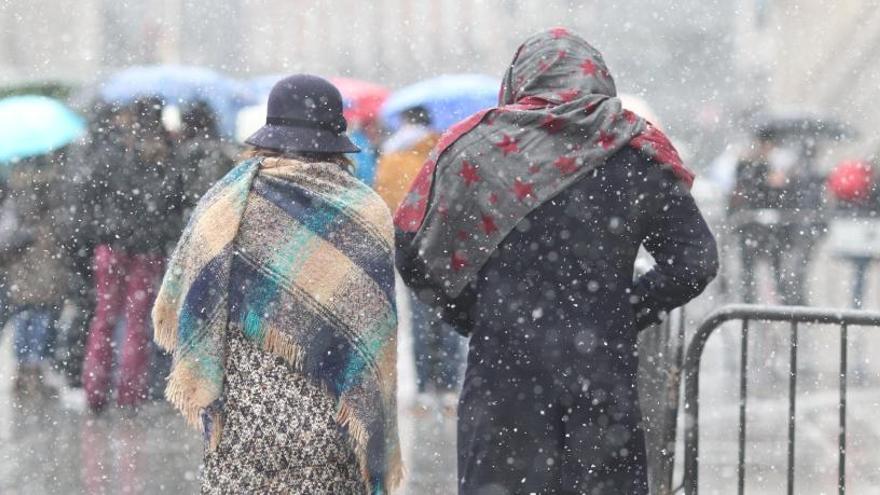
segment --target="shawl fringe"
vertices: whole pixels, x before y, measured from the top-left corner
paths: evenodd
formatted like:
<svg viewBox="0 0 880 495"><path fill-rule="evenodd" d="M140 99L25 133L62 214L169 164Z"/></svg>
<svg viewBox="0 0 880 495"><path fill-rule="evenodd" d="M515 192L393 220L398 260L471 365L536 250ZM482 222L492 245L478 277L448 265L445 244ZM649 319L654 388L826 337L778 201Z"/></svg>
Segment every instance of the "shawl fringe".
<svg viewBox="0 0 880 495"><path fill-rule="evenodd" d="M174 368L169 376L165 391L165 397L183 416L187 424L193 428L201 430L202 426L201 419L201 413L208 404L201 405L193 398L193 391L198 389L198 383L185 374L184 368Z"/></svg>
<svg viewBox="0 0 880 495"><path fill-rule="evenodd" d="M173 353L177 345L177 326L169 323L176 320L176 315L173 309L178 306L175 300L173 304L159 305L154 306L153 314L154 328L154 340L163 350Z"/></svg>

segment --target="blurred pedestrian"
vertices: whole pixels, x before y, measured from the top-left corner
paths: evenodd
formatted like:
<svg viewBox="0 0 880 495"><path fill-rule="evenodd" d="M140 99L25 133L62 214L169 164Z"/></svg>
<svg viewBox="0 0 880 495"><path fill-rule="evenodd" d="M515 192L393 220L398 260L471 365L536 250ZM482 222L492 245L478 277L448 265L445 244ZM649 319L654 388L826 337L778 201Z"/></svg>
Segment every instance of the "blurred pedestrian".
<svg viewBox="0 0 880 495"><path fill-rule="evenodd" d="M375 188L377 192L386 202L393 212L403 200L412 182L431 150L437 143L439 136L431 127L431 116L427 109L421 106L416 106L402 113L402 126L384 142L381 148L381 154L377 166L375 182Z"/></svg>
<svg viewBox="0 0 880 495"><path fill-rule="evenodd" d="M106 149L108 159L99 166L94 179L102 188L97 197L105 242L95 248L94 259L97 307L90 327L83 373L83 381L89 407L94 411L101 411L108 404L112 375L114 329L122 317L126 320L120 349L117 402L121 406L137 407L147 396L147 374L151 352L147 318L163 268L167 249L179 236L182 204L181 182L172 151L172 139L162 123L163 102L156 97L140 98L126 111L120 112L114 123L119 127Z"/></svg>
<svg viewBox="0 0 880 495"><path fill-rule="evenodd" d="M813 242L801 238L798 232L807 229L797 217L807 217L809 211L815 211L819 205L813 205L807 209L801 204L802 196L809 196L807 188L792 170L796 168L789 164L781 165L777 163L781 154L776 137L772 131L758 130L752 144L739 159L736 166L735 184L728 201L728 221L738 242L740 259L742 300L747 303L754 303L758 301L756 277L759 264L763 259L769 263L778 296L785 305L802 305L806 303L805 282L808 262Z"/></svg>
<svg viewBox="0 0 880 495"><path fill-rule="evenodd" d="M352 129L348 132L350 138L355 145L359 147L361 151L353 155L353 159L356 177L367 185L372 187L375 182L376 169L378 157L376 147L368 132L363 126L359 126Z"/></svg>
<svg viewBox="0 0 880 495"><path fill-rule="evenodd" d="M388 493L396 485L402 471L396 426L396 318L394 302L393 229L387 208L371 189L354 177L351 163L344 154L359 151L346 137L341 95L329 82L315 76L297 75L280 80L270 93L266 125L245 142L253 146L252 156L229 173L200 201L174 253L153 311L156 341L175 355L166 395L192 425L204 431L206 452L202 493Z"/></svg>
<svg viewBox="0 0 880 495"><path fill-rule="evenodd" d="M880 207L880 191L877 186L877 174L874 164L866 160L845 160L837 164L829 173L826 183L834 213L834 217L829 226L829 247L834 256L846 261L853 267L852 306L856 309L861 309L863 305L869 267L880 255L878 243L874 241Z"/></svg>
<svg viewBox="0 0 880 495"><path fill-rule="evenodd" d="M180 214L171 218L168 222L176 222L176 226L170 229L168 240L175 243L179 234L201 197L205 193L234 166L238 147L224 139L221 134L216 114L208 102L201 100L188 102L181 108L181 127L175 141L174 157L175 161L175 175L179 175L180 185ZM151 345L152 349L148 375L148 394L150 399L161 400L166 378L171 366L171 356L158 347Z"/></svg>
<svg viewBox="0 0 880 495"><path fill-rule="evenodd" d="M462 355L460 336L450 325L446 324L433 308L424 304L411 292L410 302L413 348L418 394L415 399L415 412L420 413L432 407L436 401L446 410L454 410L459 379ZM431 128L432 120L429 111L420 105L402 112L402 126L383 144L382 154L378 162L375 189L386 202L391 210L395 211L406 196L410 185L439 139L439 134Z"/></svg>
<svg viewBox="0 0 880 495"><path fill-rule="evenodd" d="M45 379L50 367L54 341L55 322L64 293L65 271L54 230L51 197L54 191L58 172L55 153L26 158L15 164L8 180L8 191L2 210L14 216L17 227L3 242L3 254L12 327L14 331L14 347L17 364L15 390L23 395L52 393Z"/></svg>
<svg viewBox="0 0 880 495"><path fill-rule="evenodd" d="M756 303L756 274L757 264L760 259L768 259L777 274L781 266L781 254L775 248L774 227L778 227L778 218L780 194L784 179L778 170L773 170L769 159L775 147L772 133L757 133L753 143L736 163L734 188L729 198L727 211L730 217L730 222L738 242L740 258L742 298L745 303Z"/></svg>
<svg viewBox="0 0 880 495"><path fill-rule="evenodd" d="M89 111L87 133L79 140L71 144L64 155L63 174L59 174L57 185L50 199L54 204L54 212L56 236L60 243L61 257L67 268L67 279L64 285L65 297L73 310L67 321L60 325L56 353L61 369L71 387L82 387L82 367L85 355L85 347L89 326L94 316L95 302L95 287L92 264L94 250L102 241L98 226L101 220L97 209L96 192L100 187L96 182L94 171L103 164L102 158L107 158L105 147L112 146L110 129L119 108L97 99Z"/></svg>
<svg viewBox="0 0 880 495"><path fill-rule="evenodd" d="M201 101L194 101L184 107L182 113L182 126L180 136L175 153L182 179L184 212L182 220L185 221L203 194L230 170L235 164L234 156L237 151L234 146L221 137L216 115L208 103Z"/></svg>
<svg viewBox="0 0 880 495"><path fill-rule="evenodd" d="M7 200L9 190L6 177L0 177L0 336L1 338L10 315L9 298L9 288L6 268L9 261L9 255L19 241L19 221L12 202Z"/></svg>
<svg viewBox="0 0 880 495"><path fill-rule="evenodd" d="M637 390L636 334L670 310L696 296L716 274L717 260L715 241L688 190L693 178L666 137L642 118L622 108L613 81L599 52L578 36L559 28L530 37L519 49L503 80L499 108L483 111L453 127L441 141L397 213L398 267L407 282L471 333L468 363L459 405L458 441L460 493L648 493L645 450ZM642 244L657 260L654 268L633 283L633 264Z"/></svg>

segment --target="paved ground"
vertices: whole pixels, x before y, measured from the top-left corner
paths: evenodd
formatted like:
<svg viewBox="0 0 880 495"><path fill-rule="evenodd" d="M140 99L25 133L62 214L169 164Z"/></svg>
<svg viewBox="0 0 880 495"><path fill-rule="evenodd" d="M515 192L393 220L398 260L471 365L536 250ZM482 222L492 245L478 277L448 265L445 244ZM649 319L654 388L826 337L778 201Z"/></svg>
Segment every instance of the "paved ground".
<svg viewBox="0 0 880 495"><path fill-rule="evenodd" d="M197 492L202 445L198 435L186 427L177 415L163 403L146 406L137 417L125 417L116 410L96 419L87 414L63 409L57 401L31 400L21 403L10 401L8 389L4 386L0 400L0 493L7 495L72 494L144 494L163 493L180 494ZM422 414L417 419L411 414L403 412L401 430L405 443L409 482L401 493L426 494L454 493L454 421L440 414Z"/></svg>
<svg viewBox="0 0 880 495"><path fill-rule="evenodd" d="M196 493L202 444L197 434L185 428L180 418L163 403L147 405L137 417L126 417L116 410L96 419L76 408L68 409L60 401L30 400L18 402L11 397L12 359L8 331L0 341L0 495ZM796 493L834 493L836 480L837 423L836 394L838 343L834 328L806 329L801 336L800 399L798 408L797 475ZM754 374L750 379L748 473L748 493L779 493L784 491L786 458L787 333L784 327L759 329L753 348ZM706 352L702 415L703 493L732 493L735 489L738 341L735 326L714 337ZM408 332L403 328L401 343L401 432L408 473L407 483L399 493L423 495L455 493L454 420L436 411L414 414L408 403L413 391ZM854 381L850 392L848 461L849 493L872 493L880 483L880 422L880 373L871 358L880 347L880 336L853 329L850 347L853 361L851 369L862 368L864 373ZM813 300L837 307L848 306L848 269L821 252L811 285ZM692 326L707 311L721 302L717 295L709 294L691 308ZM880 283L875 279L870 286L867 307L880 308Z"/></svg>
<svg viewBox="0 0 880 495"><path fill-rule="evenodd" d="M148 404L135 416L128 416L115 409L97 418L77 407L77 400L16 399L12 391L13 359L9 332L4 332L0 345L0 495L83 494L145 494L162 493L181 494L197 492L202 446L200 435L186 427L179 415L164 403ZM411 400L414 394L413 365L410 360L400 359L400 430L408 475L406 484L399 492L425 495L455 493L455 420L438 407L434 409L415 408ZM411 342L407 328L402 328L400 343L401 356L409 357Z"/></svg>

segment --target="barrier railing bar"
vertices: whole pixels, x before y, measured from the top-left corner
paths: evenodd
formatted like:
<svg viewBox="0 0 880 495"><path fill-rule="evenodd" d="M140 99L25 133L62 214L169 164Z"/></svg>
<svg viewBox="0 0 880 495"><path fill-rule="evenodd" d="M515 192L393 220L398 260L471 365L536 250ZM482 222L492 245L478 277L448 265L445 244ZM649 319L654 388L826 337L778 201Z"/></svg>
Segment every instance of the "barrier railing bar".
<svg viewBox="0 0 880 495"><path fill-rule="evenodd" d="M788 495L794 495L794 487L795 479L794 475L795 465L796 406L797 366L798 326L798 321L791 321L790 346L790 366L789 377L788 442L788 468L787 491Z"/></svg>
<svg viewBox="0 0 880 495"><path fill-rule="evenodd" d="M680 487L689 495L696 495L699 484L699 372L703 350L709 337L721 325L729 320L746 319L753 321L787 321L793 324L798 323L829 324L855 326L880 326L880 313L872 311L827 309L797 306L780 307L737 304L722 307L709 315L697 329L686 350L683 373L685 378L685 401L684 405L685 423L684 476Z"/></svg>
<svg viewBox="0 0 880 495"><path fill-rule="evenodd" d="M840 342L840 374L839 378L840 382L839 389L839 449L838 472L838 491L839 495L844 495L846 490L845 474L846 472L846 405L847 383L847 372L848 366L847 361L848 331L848 327L845 323L841 325Z"/></svg>
<svg viewBox="0 0 880 495"><path fill-rule="evenodd" d="M678 316L677 329L677 337L673 362L672 375L669 379L669 391L671 398L669 402L669 412L666 417L667 422L664 429L667 433L665 445L672 463L674 463L675 453L675 443L677 436L677 413L679 406L679 401L686 335L686 316L685 307L681 307L676 310ZM678 489L673 489L674 477L673 469L668 469L665 487L673 494Z"/></svg>
<svg viewBox="0 0 880 495"><path fill-rule="evenodd" d="M740 373L739 437L738 472L738 494L743 495L745 488L745 464L746 432L747 392L748 350L749 319L742 319L741 340Z"/></svg>

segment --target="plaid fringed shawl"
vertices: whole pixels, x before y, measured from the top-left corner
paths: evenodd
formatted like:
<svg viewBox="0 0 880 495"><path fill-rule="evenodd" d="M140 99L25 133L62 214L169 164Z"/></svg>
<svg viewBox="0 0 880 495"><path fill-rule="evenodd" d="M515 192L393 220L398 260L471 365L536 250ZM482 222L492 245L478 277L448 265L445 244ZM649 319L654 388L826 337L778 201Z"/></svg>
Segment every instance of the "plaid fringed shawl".
<svg viewBox="0 0 880 495"><path fill-rule="evenodd" d="M207 429L211 448L217 447L222 429L222 412L218 406L224 382L224 352L227 332L240 331L324 387L337 403L337 421L348 432L370 494L386 493L399 482L402 470L396 422L396 310L394 301L393 230L387 207L370 189L335 164L302 162L281 158L250 159L236 167L203 197L181 238L169 264L153 312L156 341L175 356L165 395L194 427Z"/></svg>

